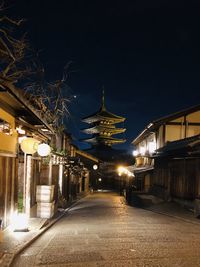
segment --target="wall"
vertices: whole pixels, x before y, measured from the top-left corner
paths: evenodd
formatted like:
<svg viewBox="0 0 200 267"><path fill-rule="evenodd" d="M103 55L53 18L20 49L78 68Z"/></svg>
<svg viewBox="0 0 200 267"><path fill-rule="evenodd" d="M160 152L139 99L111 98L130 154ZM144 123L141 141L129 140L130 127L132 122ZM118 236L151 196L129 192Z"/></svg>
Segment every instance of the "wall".
<svg viewBox="0 0 200 267"><path fill-rule="evenodd" d="M198 158L191 159L169 160L164 158L161 160L157 159L155 162L155 167L153 175L152 185L155 189L157 187L158 191L163 193L163 198L167 199L166 198L170 196L173 198L177 198L187 200L191 200L193 201L196 197L200 196L200 159Z"/></svg>
<svg viewBox="0 0 200 267"><path fill-rule="evenodd" d="M0 107L0 119L1 119L9 123L11 127L12 131L12 135L8 135L4 133L0 132L0 151L5 152L13 153L14 154L16 153L17 143L17 133L15 129L15 121L14 117L13 117L2 109Z"/></svg>
<svg viewBox="0 0 200 267"><path fill-rule="evenodd" d="M187 137L190 137L191 136L200 134L200 125L192 125L189 124L186 131ZM186 119L188 123L198 123L200 124L200 111L199 111L192 113L187 116Z"/></svg>
<svg viewBox="0 0 200 267"><path fill-rule="evenodd" d="M183 125L166 125L165 128L166 129L165 136L165 142L179 140L183 138L184 138L184 129Z"/></svg>
<svg viewBox="0 0 200 267"><path fill-rule="evenodd" d="M163 128L164 130L163 126L163 125L159 127L157 134L157 148L159 148L163 146L164 145L163 140L164 137L163 132Z"/></svg>
<svg viewBox="0 0 200 267"><path fill-rule="evenodd" d="M170 162L171 184L171 193L172 197L182 198L185 199L189 200L193 200L200 194L199 190L200 186L200 159L183 159L181 160L175 160L171 162Z"/></svg>

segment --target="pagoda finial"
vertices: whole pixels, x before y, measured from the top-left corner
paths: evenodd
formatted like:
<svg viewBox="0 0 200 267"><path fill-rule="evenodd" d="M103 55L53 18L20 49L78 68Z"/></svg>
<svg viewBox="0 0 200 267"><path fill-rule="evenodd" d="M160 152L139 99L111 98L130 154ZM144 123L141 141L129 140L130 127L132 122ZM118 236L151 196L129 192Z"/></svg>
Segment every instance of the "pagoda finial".
<svg viewBox="0 0 200 267"><path fill-rule="evenodd" d="M104 91L104 87L103 85L102 92L102 108L100 109L105 110L106 109L105 106L105 96Z"/></svg>

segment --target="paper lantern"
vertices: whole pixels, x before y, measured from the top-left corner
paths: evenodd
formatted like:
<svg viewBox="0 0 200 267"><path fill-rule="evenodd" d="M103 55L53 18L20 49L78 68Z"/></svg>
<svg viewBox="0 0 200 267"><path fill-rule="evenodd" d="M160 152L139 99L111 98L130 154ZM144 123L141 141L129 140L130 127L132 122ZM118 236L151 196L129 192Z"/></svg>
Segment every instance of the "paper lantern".
<svg viewBox="0 0 200 267"><path fill-rule="evenodd" d="M21 148L24 153L29 154L34 154L37 150L39 142L39 141L33 138L26 138L22 140L21 144Z"/></svg>
<svg viewBox="0 0 200 267"><path fill-rule="evenodd" d="M49 155L51 151L51 149L49 145L44 143L40 144L39 143L37 151L40 156L44 157Z"/></svg>

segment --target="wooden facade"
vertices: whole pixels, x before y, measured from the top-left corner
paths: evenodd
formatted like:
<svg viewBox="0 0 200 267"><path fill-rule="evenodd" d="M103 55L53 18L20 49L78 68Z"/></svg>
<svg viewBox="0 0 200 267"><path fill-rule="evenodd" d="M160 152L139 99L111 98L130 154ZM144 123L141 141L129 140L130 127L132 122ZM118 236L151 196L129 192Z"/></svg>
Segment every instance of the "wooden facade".
<svg viewBox="0 0 200 267"><path fill-rule="evenodd" d="M17 148L17 133L15 127L15 118L8 112L1 108L0 109L0 218L3 222L3 227L6 227L10 223L12 214L17 208L17 182L18 184L17 175L17 171L18 161L16 156Z"/></svg>
<svg viewBox="0 0 200 267"><path fill-rule="evenodd" d="M164 190L166 197L182 199L193 201L200 197L200 152L199 148L200 144L200 135L191 138L183 139L178 141L172 142L161 149L157 151L157 155L155 158L155 163L152 181L152 183L155 187L158 186Z"/></svg>
<svg viewBox="0 0 200 267"><path fill-rule="evenodd" d="M60 201L64 200L65 203L72 200L79 193L88 192L89 188L89 170L90 166L85 163L81 162L81 160L85 161L98 162L98 160L86 153L82 152L77 148L71 144L71 136L64 131L55 133L44 117L36 110L12 84L6 83L0 85L0 99L0 220L3 221L3 226L6 227L10 224L13 213L19 209L19 201L21 206L19 211L24 212L30 217L35 217L41 212L37 212L38 204L40 200L37 196L37 189L43 185L47 185L52 188L54 198L52 203L55 204L55 208L50 215L52 216L59 205L63 206ZM27 137L34 138L39 143L43 143L50 144L52 150L49 156L43 159L38 153L28 154L22 151L20 143L22 139ZM71 158L75 159L74 164L69 163Z"/></svg>
<svg viewBox="0 0 200 267"><path fill-rule="evenodd" d="M169 142L177 141L183 139L188 138L200 134L200 105L175 113L152 122L134 139L132 143L135 147L137 165L149 165L149 161L155 150L163 147Z"/></svg>
<svg viewBox="0 0 200 267"><path fill-rule="evenodd" d="M17 159L14 157L8 157L0 155L0 218L3 222L3 227L5 227L10 223L12 214L17 208L17 171L16 173L17 167Z"/></svg>
<svg viewBox="0 0 200 267"><path fill-rule="evenodd" d="M137 170L143 168L142 178L144 185L148 174L148 167L153 167L150 177L149 192L154 194L166 200L175 199L182 201L186 201L193 202L200 197L200 152L199 148L200 144L200 105L175 113L150 123L145 129L133 142L137 151L136 156L135 174L136 178L141 179L141 174L137 176Z"/></svg>
<svg viewBox="0 0 200 267"><path fill-rule="evenodd" d="M173 198L180 198L193 201L197 198L199 197L200 193L200 158L196 158L192 159L183 159L175 160L171 161L169 166L170 172L170 186L171 184L170 193L172 197Z"/></svg>

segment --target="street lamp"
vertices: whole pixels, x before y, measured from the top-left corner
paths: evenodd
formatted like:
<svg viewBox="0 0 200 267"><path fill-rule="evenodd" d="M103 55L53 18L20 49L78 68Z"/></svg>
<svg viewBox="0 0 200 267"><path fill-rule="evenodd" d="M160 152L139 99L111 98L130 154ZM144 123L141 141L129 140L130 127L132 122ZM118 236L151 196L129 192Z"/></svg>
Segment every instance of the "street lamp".
<svg viewBox="0 0 200 267"><path fill-rule="evenodd" d="M94 164L93 167L94 170L97 170L98 169L98 165Z"/></svg>

